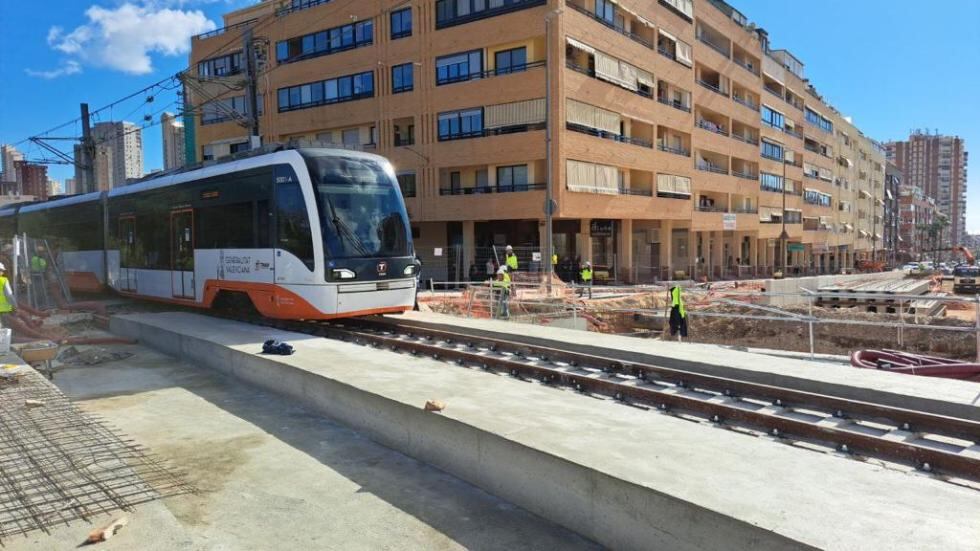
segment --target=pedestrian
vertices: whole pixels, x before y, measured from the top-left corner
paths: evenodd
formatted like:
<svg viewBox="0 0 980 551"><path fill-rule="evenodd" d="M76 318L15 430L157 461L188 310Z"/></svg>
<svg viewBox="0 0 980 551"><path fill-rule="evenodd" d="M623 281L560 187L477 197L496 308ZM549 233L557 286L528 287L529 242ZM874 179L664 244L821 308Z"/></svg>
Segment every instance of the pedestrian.
<svg viewBox="0 0 980 551"><path fill-rule="evenodd" d="M518 269L518 259L511 245L507 245L505 249L505 263L510 273L516 272Z"/></svg>
<svg viewBox="0 0 980 551"><path fill-rule="evenodd" d="M4 264L0 261L0 292L0 320L4 326L10 325L7 322L7 317L16 311L16 299L13 293L6 273L6 269Z"/></svg>
<svg viewBox="0 0 980 551"><path fill-rule="evenodd" d="M588 297L592 299L592 288L593 274L591 262L587 261L582 267L580 273L580 277L583 287L581 295L584 295L586 288L588 293Z"/></svg>
<svg viewBox="0 0 980 551"><path fill-rule="evenodd" d="M472 263L469 269L469 273L468 278L470 284L471 284L477 281L479 277L479 272L476 263Z"/></svg>
<svg viewBox="0 0 980 551"><path fill-rule="evenodd" d="M492 258L488 256L485 266L487 280L491 280L495 277L496 268Z"/></svg>
<svg viewBox="0 0 980 551"><path fill-rule="evenodd" d="M498 299L497 317L503 319L509 318L509 310L510 288L511 278L507 266L502 266L497 270L496 279L493 283L493 287L499 292Z"/></svg>
<svg viewBox="0 0 980 551"><path fill-rule="evenodd" d="M419 293L421 282L422 262L420 258L416 255L414 258L413 263L415 267L415 277L416 281L415 298L413 309L415 311L419 311L418 293Z"/></svg>
<svg viewBox="0 0 980 551"><path fill-rule="evenodd" d="M679 333L678 342L687 337L688 331L686 316L686 311L683 300L680 286L673 286L669 292L669 302L670 306L669 321L670 335L673 336Z"/></svg>

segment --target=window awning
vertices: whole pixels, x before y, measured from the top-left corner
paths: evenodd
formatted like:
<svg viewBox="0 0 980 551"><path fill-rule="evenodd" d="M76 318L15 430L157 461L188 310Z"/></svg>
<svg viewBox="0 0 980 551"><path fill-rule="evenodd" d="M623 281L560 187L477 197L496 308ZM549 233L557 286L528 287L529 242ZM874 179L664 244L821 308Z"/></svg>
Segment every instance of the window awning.
<svg viewBox="0 0 980 551"><path fill-rule="evenodd" d="M655 82L652 74L644 70L636 68L636 79L639 84L645 85L651 88L655 88Z"/></svg>
<svg viewBox="0 0 980 551"><path fill-rule="evenodd" d="M860 191L859 189L859 195L862 197L866 198L870 198L871 196L871 194L865 190L861 189Z"/></svg>
<svg viewBox="0 0 980 551"><path fill-rule="evenodd" d="M882 239L882 235L879 233L875 233L874 235L877 240L881 240Z"/></svg>
<svg viewBox="0 0 980 551"><path fill-rule="evenodd" d="M545 121L545 98L536 99L486 106L484 116L485 128L492 129L513 126L520 126L540 123Z"/></svg>
<svg viewBox="0 0 980 551"><path fill-rule="evenodd" d="M683 41L677 40L676 43L676 57L677 61L689 67L693 67L693 61L691 45Z"/></svg>
<svg viewBox="0 0 980 551"><path fill-rule="evenodd" d="M854 227L853 225L849 223L845 223L844 226L847 230L848 231L854 231Z"/></svg>
<svg viewBox="0 0 980 551"><path fill-rule="evenodd" d="M789 207L785 208L785 211L790 212L802 212L802 210L801 209L793 208L787 208Z"/></svg>
<svg viewBox="0 0 980 551"><path fill-rule="evenodd" d="M657 192L669 195L674 195L691 196L691 182L690 178L666 174L657 174Z"/></svg>
<svg viewBox="0 0 980 551"><path fill-rule="evenodd" d="M678 40L677 37L662 28L662 27L658 29L658 31L661 35L675 42L679 41Z"/></svg>
<svg viewBox="0 0 980 551"><path fill-rule="evenodd" d="M595 49L575 39L570 37L566 37L566 42L570 45L577 49L584 51L590 54L595 54Z"/></svg>
<svg viewBox="0 0 980 551"><path fill-rule="evenodd" d="M885 206L885 204L884 200L880 199L877 199L877 203L881 206Z"/></svg>
<svg viewBox="0 0 980 551"><path fill-rule="evenodd" d="M641 16L631 9L624 5L619 2L619 0L608 0L612 3L618 6L623 11L630 14L635 18L642 24L648 27L655 27L652 23Z"/></svg>

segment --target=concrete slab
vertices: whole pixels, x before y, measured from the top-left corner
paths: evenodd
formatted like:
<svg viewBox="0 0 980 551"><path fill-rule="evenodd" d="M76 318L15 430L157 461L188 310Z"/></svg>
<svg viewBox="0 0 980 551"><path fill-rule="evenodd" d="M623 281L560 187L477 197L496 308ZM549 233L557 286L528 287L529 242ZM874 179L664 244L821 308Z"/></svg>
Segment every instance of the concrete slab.
<svg viewBox="0 0 980 551"><path fill-rule="evenodd" d="M980 384L973 382L913 376L857 368L830 362L758 354L719 345L658 340L580 331L541 325L514 323L497 320L455 317L431 312L409 312L395 319L456 330L468 329L481 334L494 334L515 340L602 355L602 349L622 351L622 357L638 362L652 363L725 377L734 376L761 383L792 387L812 392L834 394L853 399L875 401L898 407L918 409L980 421ZM970 340L972 335L962 337Z"/></svg>
<svg viewBox="0 0 980 551"><path fill-rule="evenodd" d="M56 375L55 382L84 409L100 415L182 471L201 493L144 504L128 515L131 523L98 549L356 549L598 549L596 545L567 530L489 494L446 473L377 444L289 400L210 370L199 368L141 346L121 346L135 355L125 360L94 367L70 368ZM39 532L3 541L3 550L74 549L93 527L77 521L48 535ZM109 521L114 515L94 518L96 526Z"/></svg>
<svg viewBox="0 0 980 551"><path fill-rule="evenodd" d="M974 490L878 464L854 461L623 405L431 360L351 344L183 313L117 316L110 322L114 332L139 338L149 346L174 346L186 358L235 375L330 415L373 439L447 471L609 547L619 549L872 549L889 548L930 549L971 548L980 540L980 524L962 520L980 517L980 495ZM289 358L258 355L262 341L271 336L289 341L298 352ZM448 403L439 414L422 412L421 405L431 397Z"/></svg>

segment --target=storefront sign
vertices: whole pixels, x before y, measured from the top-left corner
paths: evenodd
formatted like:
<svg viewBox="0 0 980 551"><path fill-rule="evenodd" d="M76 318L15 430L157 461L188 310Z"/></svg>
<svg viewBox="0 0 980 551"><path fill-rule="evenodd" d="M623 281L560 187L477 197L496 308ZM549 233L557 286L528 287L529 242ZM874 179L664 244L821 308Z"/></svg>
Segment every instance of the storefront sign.
<svg viewBox="0 0 980 551"><path fill-rule="evenodd" d="M729 231L736 229L737 215L733 213L724 213L723 216L723 230Z"/></svg>
<svg viewBox="0 0 980 551"><path fill-rule="evenodd" d="M593 237L611 237L613 234L613 226L614 228L613 220L597 220L595 219L590 221L590 235Z"/></svg>
<svg viewBox="0 0 980 551"><path fill-rule="evenodd" d="M801 243L789 243L786 249L790 252L804 252L805 248L803 244Z"/></svg>

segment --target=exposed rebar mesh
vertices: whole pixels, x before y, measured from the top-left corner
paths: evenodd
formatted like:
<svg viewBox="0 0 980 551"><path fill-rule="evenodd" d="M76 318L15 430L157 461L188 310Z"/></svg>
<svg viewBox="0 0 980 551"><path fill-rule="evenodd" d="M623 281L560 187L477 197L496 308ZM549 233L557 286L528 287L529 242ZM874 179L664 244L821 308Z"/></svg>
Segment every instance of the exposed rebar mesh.
<svg viewBox="0 0 980 551"><path fill-rule="evenodd" d="M56 387L35 371L22 367L27 372L17 379L0 379L0 541L6 537L39 529L48 534L51 527L79 519L88 520L97 515L119 510L131 510L135 505L164 497L193 492L180 475L149 454L144 448L123 436L118 430L107 426L100 418L78 408Z"/></svg>

